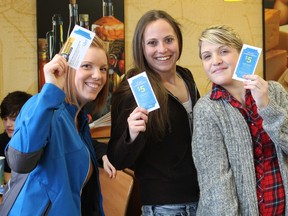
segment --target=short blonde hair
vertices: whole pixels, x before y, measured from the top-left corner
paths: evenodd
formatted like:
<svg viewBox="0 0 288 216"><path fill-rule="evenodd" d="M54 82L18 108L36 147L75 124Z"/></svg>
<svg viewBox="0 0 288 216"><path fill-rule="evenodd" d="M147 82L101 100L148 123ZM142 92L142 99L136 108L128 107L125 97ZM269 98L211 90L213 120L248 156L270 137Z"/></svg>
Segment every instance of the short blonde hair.
<svg viewBox="0 0 288 216"><path fill-rule="evenodd" d="M214 44L219 44L228 46L237 49L240 54L243 44L242 40L237 32L232 28L228 26L224 25L214 25L209 27L202 32L198 41L199 54L200 60L201 58L201 50L202 42L208 42Z"/></svg>

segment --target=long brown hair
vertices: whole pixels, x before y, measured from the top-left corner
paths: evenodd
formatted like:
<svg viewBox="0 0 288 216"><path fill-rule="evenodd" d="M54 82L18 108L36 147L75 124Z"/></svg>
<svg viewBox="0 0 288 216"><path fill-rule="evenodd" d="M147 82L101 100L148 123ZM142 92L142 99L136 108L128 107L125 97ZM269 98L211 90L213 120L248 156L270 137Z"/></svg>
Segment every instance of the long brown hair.
<svg viewBox="0 0 288 216"><path fill-rule="evenodd" d="M66 99L65 99L67 103L75 105L79 108L80 106L76 96L75 77L76 71L73 67L68 67L68 71L66 74L66 81L64 87L64 91L66 94ZM109 74L107 69L106 78L106 82L101 90L98 94L95 100L94 100L90 102L94 104L94 112L98 112L102 111L105 106L109 90ZM105 51L107 60L107 64L109 62L108 60L108 56L107 51L103 42L99 37L95 36L90 46L91 47L96 47L101 49Z"/></svg>
<svg viewBox="0 0 288 216"><path fill-rule="evenodd" d="M152 10L147 12L141 17L136 26L133 38L133 55L134 67L128 71L126 77L128 78L137 74L141 72L146 71L148 77L160 106L160 109L158 109L149 113L149 120L147 124L147 134L149 134L149 140L156 141L161 140L165 135L168 124L168 105L167 107L168 99L168 93L166 89L162 83L159 74L152 69L149 65L144 55L143 38L143 34L147 26L152 22L162 19L166 21L170 24L174 31L177 37L179 45L179 54L178 59L180 58L182 51L182 46L183 42L182 33L180 28L180 24L172 17L166 12L161 10ZM123 82L120 86L116 91L117 93L126 95L132 94L130 90L127 82Z"/></svg>

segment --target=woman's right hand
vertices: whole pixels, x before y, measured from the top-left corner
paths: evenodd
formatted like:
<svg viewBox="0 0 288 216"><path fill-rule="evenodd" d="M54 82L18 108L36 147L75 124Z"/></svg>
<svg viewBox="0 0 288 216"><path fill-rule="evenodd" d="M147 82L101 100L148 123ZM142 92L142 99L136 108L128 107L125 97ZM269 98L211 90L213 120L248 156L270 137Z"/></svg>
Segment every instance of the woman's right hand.
<svg viewBox="0 0 288 216"><path fill-rule="evenodd" d="M132 142L134 141L140 132L145 132L146 130L146 125L148 121L148 111L144 108L136 107L133 111L129 116L127 120L129 129L130 139L129 141Z"/></svg>
<svg viewBox="0 0 288 216"><path fill-rule="evenodd" d="M45 64L44 68L45 82L47 83L51 83L62 89L64 88L65 78L65 73L66 73L68 68L68 64L65 58L62 56L58 54L56 54L51 61L46 64Z"/></svg>

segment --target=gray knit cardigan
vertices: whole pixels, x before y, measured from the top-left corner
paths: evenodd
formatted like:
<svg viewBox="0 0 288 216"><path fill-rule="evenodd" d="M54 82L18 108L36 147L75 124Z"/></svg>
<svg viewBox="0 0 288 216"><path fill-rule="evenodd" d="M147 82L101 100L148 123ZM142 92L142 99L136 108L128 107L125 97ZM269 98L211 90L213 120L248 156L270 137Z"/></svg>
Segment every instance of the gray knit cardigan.
<svg viewBox="0 0 288 216"><path fill-rule="evenodd" d="M197 214L202 216L225 215L233 216L244 215L259 216L256 192L255 170L253 158L253 150L252 141L248 126L240 111L222 100L211 100L208 93L198 101L194 109L194 125L192 145L192 153L197 171L200 190L200 199L198 207ZM275 144L286 195L285 206L286 215L288 215L288 147L288 95L284 88L278 83L273 81L269 81L269 105L258 113L263 119L263 127Z"/></svg>

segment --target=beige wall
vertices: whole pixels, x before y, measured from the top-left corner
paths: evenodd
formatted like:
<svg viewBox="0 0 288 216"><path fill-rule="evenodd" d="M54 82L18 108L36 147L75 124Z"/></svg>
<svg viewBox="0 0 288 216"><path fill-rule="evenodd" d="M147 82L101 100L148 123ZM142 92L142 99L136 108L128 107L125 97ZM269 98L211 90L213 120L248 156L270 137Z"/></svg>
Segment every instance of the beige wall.
<svg viewBox="0 0 288 216"><path fill-rule="evenodd" d="M235 28L240 34L245 43L260 47L262 47L262 1L258 0L244 0L241 2L224 2L224 0L168 0L162 1L148 0L144 1L140 0L124 0L125 12L126 70L131 64L131 45L134 29L137 21L143 13L151 9L161 9L166 11L179 21L182 25L184 40L184 45L182 57L179 61L179 64L190 69L194 75L201 94L206 93L210 88L206 77L198 57L197 39L201 31L206 27L212 24L228 24ZM16 90L23 90L33 94L37 92L37 54L36 31L36 1L26 0L20 0L16 1L8 0L0 0L0 95L1 101L7 93ZM261 57L256 73L262 75L263 62ZM2 125L0 125L0 131L2 131Z"/></svg>

